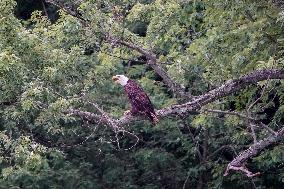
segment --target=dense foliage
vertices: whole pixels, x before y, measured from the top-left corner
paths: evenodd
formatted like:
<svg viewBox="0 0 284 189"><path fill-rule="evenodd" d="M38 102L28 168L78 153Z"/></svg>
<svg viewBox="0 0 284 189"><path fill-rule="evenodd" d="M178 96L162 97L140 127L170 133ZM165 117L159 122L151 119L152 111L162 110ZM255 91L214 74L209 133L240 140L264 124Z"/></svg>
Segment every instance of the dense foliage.
<svg viewBox="0 0 284 189"><path fill-rule="evenodd" d="M284 48L284 11L281 11L281 2L235 0L228 1L218 0L195 1L185 0L112 0L102 1L91 0L67 2L69 8L79 13L75 17L58 8L58 16L53 5L46 3L34 5L35 10L29 19L20 12L33 9L21 1L5 0L1 0L0 5L0 158L0 188L150 188L281 188L284 184L284 148L282 142L271 146L249 161L247 166L253 171L262 173L257 177L249 178L241 173L235 172L225 177L223 175L227 165L237 154L248 147L253 141L247 121L233 115L210 113L203 110L185 117L181 116L162 118L155 128L148 120L139 120L123 126L128 132L116 133L105 124L98 122L94 123L68 113L69 107L99 114L98 110L87 101L95 102L113 117L119 118L129 106L122 88L111 81L111 75L124 74L136 80L147 92L157 109L186 101L165 86L162 79L146 62L145 56L130 48L104 40L110 35L121 38L149 49L157 55L158 63L165 68L172 79L183 86L193 95L200 95L230 79L234 79L252 71L262 68L284 68L283 52ZM260 119L271 128L276 130L280 128L284 121L284 80L267 80L248 87L243 90L207 105L202 108L237 111ZM259 140L267 135L266 130L257 128L256 135ZM137 135L140 141L135 145Z"/></svg>

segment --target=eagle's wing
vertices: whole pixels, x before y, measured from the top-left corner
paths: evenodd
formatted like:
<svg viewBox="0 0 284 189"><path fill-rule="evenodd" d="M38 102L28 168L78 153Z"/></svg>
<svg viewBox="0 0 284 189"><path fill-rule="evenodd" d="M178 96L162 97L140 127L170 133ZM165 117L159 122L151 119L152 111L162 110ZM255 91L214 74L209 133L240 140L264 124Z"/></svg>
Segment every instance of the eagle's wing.
<svg viewBox="0 0 284 189"><path fill-rule="evenodd" d="M132 100L133 100L138 110L144 112L154 112L154 108L153 105L150 100L147 94L143 91L138 93L137 93Z"/></svg>
<svg viewBox="0 0 284 189"><path fill-rule="evenodd" d="M133 81L130 81L130 82L125 89L126 93L127 93L128 97L134 111L135 110L141 112L154 112L154 108L148 96L145 92L138 84Z"/></svg>
<svg viewBox="0 0 284 189"><path fill-rule="evenodd" d="M124 88L125 88L125 91L127 94L132 107L131 114L141 113L145 115L155 124L159 121L156 114L154 110L154 107L150 100L148 96L145 92L138 84L133 81L129 80L127 84Z"/></svg>

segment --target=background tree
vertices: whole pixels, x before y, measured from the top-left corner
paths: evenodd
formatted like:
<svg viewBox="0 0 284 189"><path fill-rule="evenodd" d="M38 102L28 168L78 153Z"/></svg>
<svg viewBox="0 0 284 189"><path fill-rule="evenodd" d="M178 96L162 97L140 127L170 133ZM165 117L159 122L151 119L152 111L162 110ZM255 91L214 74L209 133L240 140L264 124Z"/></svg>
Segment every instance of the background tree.
<svg viewBox="0 0 284 189"><path fill-rule="evenodd" d="M284 135L283 118L283 101L284 97L283 84L283 13L281 9L281 1L180 1L147 0L103 1L64 1L58 0L34 1L20 1L2 0L0 6L0 85L1 89L0 102L1 142L0 151L1 188L269 188L281 188L284 179L283 164L284 151L282 140ZM111 76L117 74L125 74L139 82L147 92L158 110L160 121L156 127L141 117L121 116L129 106L121 88L112 83ZM32 15L23 14L33 11Z"/></svg>

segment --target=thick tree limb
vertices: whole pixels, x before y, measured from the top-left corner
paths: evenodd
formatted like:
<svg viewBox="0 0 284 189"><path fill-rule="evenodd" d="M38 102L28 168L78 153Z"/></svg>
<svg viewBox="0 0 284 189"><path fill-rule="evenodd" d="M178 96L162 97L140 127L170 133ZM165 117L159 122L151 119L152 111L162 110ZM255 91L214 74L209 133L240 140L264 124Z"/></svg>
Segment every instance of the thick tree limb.
<svg viewBox="0 0 284 189"><path fill-rule="evenodd" d="M80 110L79 109L69 108L68 111L65 112L72 115L75 115L90 122L95 123L103 122L107 122L107 120L104 120L103 117L94 113L89 112Z"/></svg>
<svg viewBox="0 0 284 189"><path fill-rule="evenodd" d="M193 100L181 105L174 105L170 107L168 107L158 111L158 115L163 117L166 116L174 114L187 114L192 111L196 110L207 104L212 102L218 99L220 99L233 93L239 91L244 88L252 84L255 84L260 81L268 79L283 79L284 77L284 69L265 69L261 70L258 70L248 74L238 79L229 80L219 87L208 92L202 95L198 96Z"/></svg>
<svg viewBox="0 0 284 189"><path fill-rule="evenodd" d="M112 44L118 44L127 47L136 51L140 53L146 57L147 59L147 63L155 72L157 74L163 79L163 81L169 88L173 93L178 95L180 96L184 96L185 94L185 87L179 84L172 80L172 79L168 74L167 72L162 66L163 63L159 63L157 60L157 55L150 50L146 49L141 46L125 40L114 37L109 35L108 37L107 35L106 41Z"/></svg>
<svg viewBox="0 0 284 189"><path fill-rule="evenodd" d="M119 44L134 50L140 53L141 54L145 55L147 58L152 59L156 59L156 55L152 52L147 49L146 49L141 46L118 38L110 35L108 35L106 39L109 43L114 44Z"/></svg>
<svg viewBox="0 0 284 189"><path fill-rule="evenodd" d="M229 80L219 87L208 92L202 95L198 96L193 100L183 104L174 105L156 111L158 117L162 118L163 117L171 116L176 115L186 115L199 109L203 106L210 103L214 101L230 95L235 92L239 91L244 88L252 84L256 84L257 82L262 81L268 79L284 79L284 69L264 69L262 70L258 70L248 74L238 79ZM115 120L116 125L122 125L127 124L137 119L138 118L130 115L127 115ZM88 115L94 115L92 116L87 116L86 119L93 119L93 121L97 121L100 116L95 114L89 113L88 111ZM75 112L72 110L74 115L82 116L85 114L79 111ZM100 119L100 121L104 122L104 119Z"/></svg>
<svg viewBox="0 0 284 189"><path fill-rule="evenodd" d="M249 159L255 156L261 152L264 149L270 145L271 145L283 139L284 139L284 126L282 126L282 128L277 131L276 134L270 136L261 140L254 144L244 151L242 152L228 164L226 171L225 170L224 176L226 176L228 175L230 170L235 170L244 172L248 177L253 177L259 175L259 173L253 173L248 170L245 166L245 162Z"/></svg>
<svg viewBox="0 0 284 189"><path fill-rule="evenodd" d="M109 125L116 131L118 128L117 124L116 123L108 114L109 113L106 113L103 109L99 107L99 105L93 102L87 101L87 102L96 108L101 114L103 118L107 123Z"/></svg>

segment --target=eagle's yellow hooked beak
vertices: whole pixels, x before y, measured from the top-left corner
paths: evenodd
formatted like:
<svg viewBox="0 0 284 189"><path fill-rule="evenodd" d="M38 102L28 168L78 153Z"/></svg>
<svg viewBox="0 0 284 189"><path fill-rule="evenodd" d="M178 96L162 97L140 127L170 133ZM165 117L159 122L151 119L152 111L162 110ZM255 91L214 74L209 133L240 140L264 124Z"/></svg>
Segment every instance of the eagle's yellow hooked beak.
<svg viewBox="0 0 284 189"><path fill-rule="evenodd" d="M119 79L117 76L116 76L113 76L112 79L116 84Z"/></svg>

